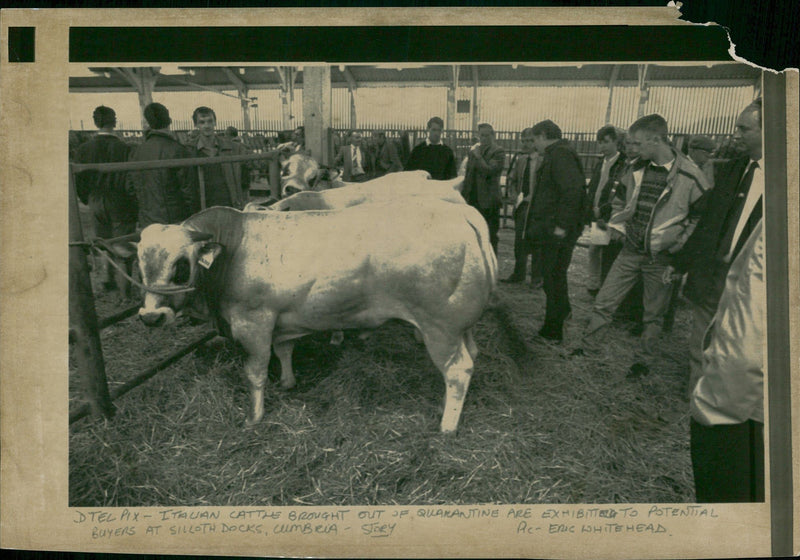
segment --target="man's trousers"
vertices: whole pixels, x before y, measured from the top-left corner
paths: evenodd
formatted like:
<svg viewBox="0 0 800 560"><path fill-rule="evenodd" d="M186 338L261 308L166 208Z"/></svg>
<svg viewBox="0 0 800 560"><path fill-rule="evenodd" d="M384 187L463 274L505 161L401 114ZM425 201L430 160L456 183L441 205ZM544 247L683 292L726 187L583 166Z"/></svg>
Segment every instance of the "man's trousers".
<svg viewBox="0 0 800 560"><path fill-rule="evenodd" d="M705 426L691 419L690 424L690 444L697 503L763 502L765 497L764 482L764 456L763 423L750 420L740 424Z"/></svg>

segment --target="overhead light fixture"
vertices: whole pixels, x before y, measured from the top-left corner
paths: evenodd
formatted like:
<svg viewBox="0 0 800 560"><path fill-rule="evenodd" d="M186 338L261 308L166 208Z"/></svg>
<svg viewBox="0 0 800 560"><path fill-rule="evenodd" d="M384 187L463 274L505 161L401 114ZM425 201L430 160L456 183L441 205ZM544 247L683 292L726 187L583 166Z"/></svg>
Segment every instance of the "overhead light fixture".
<svg viewBox="0 0 800 560"><path fill-rule="evenodd" d="M245 74L245 68L240 67L238 70L239 74L241 75Z"/></svg>
<svg viewBox="0 0 800 560"><path fill-rule="evenodd" d="M339 65L338 68L340 72L344 72L346 67L345 65Z"/></svg>
<svg viewBox="0 0 800 560"><path fill-rule="evenodd" d="M101 74L107 79L110 79L111 77L111 73L107 71L105 71Z"/></svg>

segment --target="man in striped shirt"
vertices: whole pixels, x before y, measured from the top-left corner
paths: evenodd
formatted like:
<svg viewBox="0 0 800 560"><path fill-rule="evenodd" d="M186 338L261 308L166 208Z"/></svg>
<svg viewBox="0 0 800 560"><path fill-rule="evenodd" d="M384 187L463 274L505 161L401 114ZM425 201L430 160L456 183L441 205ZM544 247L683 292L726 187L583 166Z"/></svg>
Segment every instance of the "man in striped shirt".
<svg viewBox="0 0 800 560"><path fill-rule="evenodd" d="M611 321L613 314L638 279L642 278L644 285L642 346L648 355L652 354L671 293L671 277L668 268L673 262L674 254L681 249L697 224L701 211L699 201L710 186L704 174L693 162L673 148L669 140L667 123L660 115L654 114L640 118L630 128L631 143L638 149L640 156L625 172L622 176L609 223L612 239L624 239L624 244L596 298L586 335L591 337ZM640 367L634 373L648 371Z"/></svg>

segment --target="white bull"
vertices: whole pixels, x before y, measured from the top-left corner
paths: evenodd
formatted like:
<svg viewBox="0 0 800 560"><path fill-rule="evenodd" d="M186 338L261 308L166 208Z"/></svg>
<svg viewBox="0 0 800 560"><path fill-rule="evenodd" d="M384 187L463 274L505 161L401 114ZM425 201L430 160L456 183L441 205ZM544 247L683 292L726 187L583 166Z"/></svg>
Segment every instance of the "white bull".
<svg viewBox="0 0 800 560"><path fill-rule="evenodd" d="M408 172L391 174L365 183L349 183L341 188L319 191L304 191L293 194L266 207L252 202L244 207L245 212L269 210L270 211L295 211L341 209L367 203L386 202L413 197L423 197L461 204L466 204L459 191L464 178L457 178L446 181L431 180L422 177L419 172Z"/></svg>
<svg viewBox="0 0 800 560"><path fill-rule="evenodd" d="M497 264L484 219L474 208L431 199L413 198L382 204L365 204L337 211L243 213L229 208L212 208L192 216L180 225L151 225L142 231L138 252L144 285L163 293L147 292L139 317L151 326L167 323L188 303L186 293L167 295L163 289L182 285L198 288L190 297L205 297L225 333L241 343L248 355L244 371L250 384L251 402L247 425L257 423L264 414L263 396L271 347L281 361L281 385L288 388L296 384L291 362L294 340L313 331L347 328L374 328L391 319L403 319L419 329L432 360L444 376L446 391L441 431L456 431L477 352L471 330L488 304L496 282Z"/></svg>

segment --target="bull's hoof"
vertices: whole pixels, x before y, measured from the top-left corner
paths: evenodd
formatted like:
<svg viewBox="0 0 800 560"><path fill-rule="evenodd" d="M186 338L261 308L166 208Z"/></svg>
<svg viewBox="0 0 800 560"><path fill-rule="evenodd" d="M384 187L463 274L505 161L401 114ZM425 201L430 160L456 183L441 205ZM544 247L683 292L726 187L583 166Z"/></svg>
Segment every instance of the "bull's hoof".
<svg viewBox="0 0 800 560"><path fill-rule="evenodd" d="M248 416L245 421L245 428L254 428L260 423L261 419L261 417L255 418L248 415Z"/></svg>
<svg viewBox="0 0 800 560"><path fill-rule="evenodd" d="M281 389L286 390L291 390L295 388L296 387L296 383L297 382L293 381L291 383L287 383L281 382L280 385Z"/></svg>

